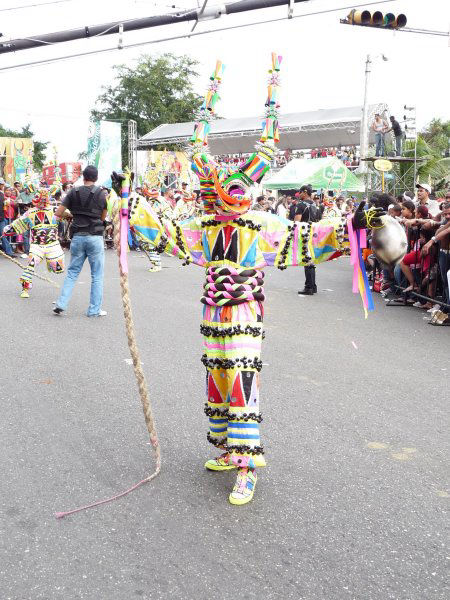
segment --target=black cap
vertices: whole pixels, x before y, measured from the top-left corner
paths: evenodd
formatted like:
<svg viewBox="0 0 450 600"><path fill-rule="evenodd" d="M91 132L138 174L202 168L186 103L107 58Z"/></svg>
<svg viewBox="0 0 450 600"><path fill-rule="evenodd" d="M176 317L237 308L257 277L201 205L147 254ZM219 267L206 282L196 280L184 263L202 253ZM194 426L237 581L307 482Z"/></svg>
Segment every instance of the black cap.
<svg viewBox="0 0 450 600"><path fill-rule="evenodd" d="M305 192L309 194L310 196L312 193L312 187L309 185L304 185L300 187L299 192Z"/></svg>
<svg viewBox="0 0 450 600"><path fill-rule="evenodd" d="M96 167L92 165L88 165L83 171L83 176L84 180L96 182L98 178L98 170Z"/></svg>

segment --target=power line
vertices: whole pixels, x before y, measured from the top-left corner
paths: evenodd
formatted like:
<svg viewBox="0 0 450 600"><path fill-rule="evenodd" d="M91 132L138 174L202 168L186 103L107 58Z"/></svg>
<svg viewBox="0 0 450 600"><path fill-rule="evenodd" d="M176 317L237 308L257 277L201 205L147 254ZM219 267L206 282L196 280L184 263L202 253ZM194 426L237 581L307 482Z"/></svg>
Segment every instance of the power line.
<svg viewBox="0 0 450 600"><path fill-rule="evenodd" d="M224 15L231 15L268 8L283 6L288 7L288 17L292 16L293 4L306 2L309 0L237 0L223 4L206 7L206 1L201 9L191 8L183 11L125 20L117 20L113 22L86 26L66 30L9 40L4 43L0 42L0 55L34 48L51 44L63 43L91 37L116 34L173 24L192 21L201 21L220 18ZM395 1L393 0L382 0L370 4L376 4ZM328 9L322 12L330 12Z"/></svg>
<svg viewBox="0 0 450 600"><path fill-rule="evenodd" d="M190 32L178 35L125 45L121 46L121 50L129 49L170 41L194 37L232 30L277 22L286 21L288 17L279 18L248 23L198 32ZM107 48L69 55L14 65L6 67L0 67L0 72L5 71L48 64L80 57L95 55L118 50L117 46ZM355 8L396 1L397 0L380 0L377 2L373 2L357 5L347 6L297 15L293 15L292 19L319 15Z"/></svg>
<svg viewBox="0 0 450 600"><path fill-rule="evenodd" d="M72 0L50 0L52 1L43 2L34 4L24 5L14 7L2 8L1 7L0 12L19 10L24 9L49 5L65 3L74 1Z"/></svg>

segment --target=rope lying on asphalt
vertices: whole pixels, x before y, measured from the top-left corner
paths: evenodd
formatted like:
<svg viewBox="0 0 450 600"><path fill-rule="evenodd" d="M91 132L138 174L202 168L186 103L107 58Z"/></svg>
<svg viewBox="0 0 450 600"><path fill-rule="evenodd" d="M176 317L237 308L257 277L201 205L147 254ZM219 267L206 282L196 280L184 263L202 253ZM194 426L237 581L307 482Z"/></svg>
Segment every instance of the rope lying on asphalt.
<svg viewBox="0 0 450 600"><path fill-rule="evenodd" d="M4 251L0 250L0 254L24 270L27 267L24 265L19 261L3 252ZM52 280L41 275L40 275L34 271L33 273L33 277L40 279L49 283L55 287L58 288L60 287L57 283Z"/></svg>
<svg viewBox="0 0 450 600"><path fill-rule="evenodd" d="M140 357L140 353L137 345L129 293L128 273L123 272L119 262L120 280L121 292L128 344L133 363L134 371L137 382L145 420L151 443L154 449L156 458L156 468L155 472L141 483L147 482L154 478L160 471L161 467L161 453L150 400L148 388ZM116 206L113 217L114 221L114 242L118 255L120 255L119 241L120 237L119 210Z"/></svg>
<svg viewBox="0 0 450 600"><path fill-rule="evenodd" d="M56 518L62 518L68 515L113 501L126 495L133 491L145 483L149 482L157 476L161 470L161 453L152 410L146 379L142 367L139 350L136 341L129 291L128 274L123 271L119 261L120 280L121 292L128 344L133 363L134 371L137 382L145 420L151 443L155 452L156 460L156 466L155 470L152 474L125 491L114 496L73 510L55 513ZM120 228L119 209L116 205L113 210L114 228L114 242L117 253L120 257Z"/></svg>

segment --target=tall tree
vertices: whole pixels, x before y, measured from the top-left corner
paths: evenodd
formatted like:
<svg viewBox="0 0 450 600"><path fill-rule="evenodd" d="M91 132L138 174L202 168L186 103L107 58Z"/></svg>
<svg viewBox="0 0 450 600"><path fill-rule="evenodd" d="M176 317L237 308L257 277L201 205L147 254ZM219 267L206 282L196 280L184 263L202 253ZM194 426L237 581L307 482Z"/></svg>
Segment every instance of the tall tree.
<svg viewBox="0 0 450 600"><path fill-rule="evenodd" d="M180 122L193 120L201 98L194 92L193 83L198 74L194 69L199 62L187 56L177 56L167 53L158 57L143 55L138 61L137 65L132 67L121 65L115 67L116 74L114 83L103 87L103 93L97 98L96 107L90 112L94 119L116 120L126 123L129 119L136 120L138 137L143 135L160 124ZM127 150L126 127L122 127L122 153L124 162L127 162Z"/></svg>
<svg viewBox="0 0 450 600"><path fill-rule="evenodd" d="M49 142L42 142L34 139L33 144L33 166L36 171L40 171L45 163L45 151ZM34 134L30 128L30 124L23 126L21 131L17 131L5 128L0 125L0 137L30 138L33 138Z"/></svg>
<svg viewBox="0 0 450 600"><path fill-rule="evenodd" d="M421 132L421 136L429 145L433 149L444 156L448 157L450 148L450 120L444 121L438 118L434 118Z"/></svg>

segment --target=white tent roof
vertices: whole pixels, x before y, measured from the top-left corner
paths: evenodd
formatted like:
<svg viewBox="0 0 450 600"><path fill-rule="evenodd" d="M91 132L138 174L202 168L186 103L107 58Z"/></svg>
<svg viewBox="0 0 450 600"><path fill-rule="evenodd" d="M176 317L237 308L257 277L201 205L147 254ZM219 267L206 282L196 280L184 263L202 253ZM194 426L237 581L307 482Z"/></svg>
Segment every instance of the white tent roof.
<svg viewBox="0 0 450 600"><path fill-rule="evenodd" d="M336 109L324 109L308 112L285 114L280 116L280 142L277 147L281 150L292 149L308 149L318 147L335 147L339 145L359 145L362 110L361 106ZM211 123L211 131L208 138L211 154L233 154L250 152L254 149L254 145L259 138L262 127L263 116L255 117L231 119L217 119ZM195 122L184 123L164 124L159 126L138 140L138 149L147 149L158 146L172 144L182 144L188 141L193 132ZM389 114L386 104L377 104L369 106L369 122L376 112Z"/></svg>

